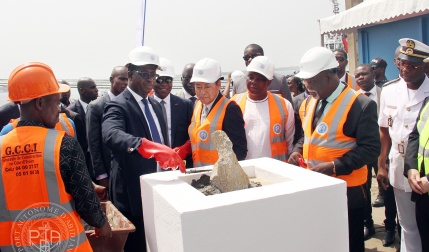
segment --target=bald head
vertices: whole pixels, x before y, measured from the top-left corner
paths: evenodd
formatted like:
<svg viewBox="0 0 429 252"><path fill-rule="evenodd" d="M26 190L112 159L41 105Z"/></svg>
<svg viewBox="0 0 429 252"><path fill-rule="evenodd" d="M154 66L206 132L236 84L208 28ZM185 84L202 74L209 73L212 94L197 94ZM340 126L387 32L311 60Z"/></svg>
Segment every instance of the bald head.
<svg viewBox="0 0 429 252"><path fill-rule="evenodd" d="M64 79L60 79L59 81L58 79L58 83L63 84L65 84L69 86L71 85L65 80Z"/></svg>
<svg viewBox="0 0 429 252"><path fill-rule="evenodd" d="M261 54L261 56L264 56L264 52L262 47L260 45L256 44L252 44L248 45L245 49L245 53L247 49L248 50L252 50L254 52Z"/></svg>
<svg viewBox="0 0 429 252"><path fill-rule="evenodd" d="M110 79L111 87L110 91L116 96L120 94L120 93L124 91L128 84L128 71L127 67L123 66L118 66L114 67L111 73Z"/></svg>
<svg viewBox="0 0 429 252"><path fill-rule="evenodd" d="M78 80L77 85L78 90L80 97L80 99L86 103L88 103L94 100L98 97L98 90L97 88L94 80L88 77L83 77Z"/></svg>
<svg viewBox="0 0 429 252"><path fill-rule="evenodd" d="M190 83L190 81L192 77L193 71L195 64L196 63L190 63L185 65L183 70L181 79L182 81L182 85L186 92L192 96L195 96L195 83Z"/></svg>
<svg viewBox="0 0 429 252"><path fill-rule="evenodd" d="M244 51L243 57L246 67L248 66L253 59L254 58L258 56L264 56L264 52L261 46L260 46L256 44L251 44L247 46Z"/></svg>

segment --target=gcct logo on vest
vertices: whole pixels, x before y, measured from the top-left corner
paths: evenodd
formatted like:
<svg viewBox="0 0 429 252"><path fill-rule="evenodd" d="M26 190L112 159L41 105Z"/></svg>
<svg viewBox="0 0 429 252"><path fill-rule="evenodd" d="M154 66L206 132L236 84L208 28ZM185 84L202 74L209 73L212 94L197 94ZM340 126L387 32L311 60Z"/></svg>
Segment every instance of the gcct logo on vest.
<svg viewBox="0 0 429 252"><path fill-rule="evenodd" d="M51 203L36 203L21 211L16 218L12 227L11 239L16 243L12 246L14 251L52 251L50 252L74 251L74 248L82 242L79 239L79 235L78 224L75 219L70 217L69 212L63 207L59 205ZM64 241L64 237L72 237L69 239Z"/></svg>
<svg viewBox="0 0 429 252"><path fill-rule="evenodd" d="M328 125L324 122L320 123L317 127L316 132L321 135L325 134L328 130Z"/></svg>
<svg viewBox="0 0 429 252"><path fill-rule="evenodd" d="M280 134L281 130L281 128L280 124L275 124L273 127L273 132L276 134Z"/></svg>
<svg viewBox="0 0 429 252"><path fill-rule="evenodd" d="M203 141L205 141L208 137L208 132L204 130L202 130L198 132L198 137Z"/></svg>

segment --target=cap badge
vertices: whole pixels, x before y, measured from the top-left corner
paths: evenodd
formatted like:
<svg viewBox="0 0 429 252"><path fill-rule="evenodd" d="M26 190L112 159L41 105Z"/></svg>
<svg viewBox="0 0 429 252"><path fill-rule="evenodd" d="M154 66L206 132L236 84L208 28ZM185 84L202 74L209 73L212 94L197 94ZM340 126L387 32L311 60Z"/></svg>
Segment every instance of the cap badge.
<svg viewBox="0 0 429 252"><path fill-rule="evenodd" d="M414 49L415 47L415 42L412 40L407 40L406 44L408 48Z"/></svg>

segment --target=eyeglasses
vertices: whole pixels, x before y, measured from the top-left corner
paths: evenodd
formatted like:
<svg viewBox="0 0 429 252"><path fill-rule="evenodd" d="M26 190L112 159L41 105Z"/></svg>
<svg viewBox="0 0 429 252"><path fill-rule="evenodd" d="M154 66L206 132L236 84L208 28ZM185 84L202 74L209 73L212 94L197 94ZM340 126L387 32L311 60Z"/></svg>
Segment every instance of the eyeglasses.
<svg viewBox="0 0 429 252"><path fill-rule="evenodd" d="M167 84L172 83L173 79L173 78L170 77L164 78L159 77L156 79L156 83L161 84L164 82L169 83Z"/></svg>
<svg viewBox="0 0 429 252"><path fill-rule="evenodd" d="M339 62L344 62L346 59L343 57L336 57L336 60Z"/></svg>
<svg viewBox="0 0 429 252"><path fill-rule="evenodd" d="M418 64L408 63L410 62L400 60L399 63L399 67L401 68L416 69L423 67L423 64Z"/></svg>
<svg viewBox="0 0 429 252"><path fill-rule="evenodd" d="M141 78L146 79L155 80L160 76L156 74L151 74L147 72L142 72L135 70L133 71L136 72Z"/></svg>
<svg viewBox="0 0 429 252"><path fill-rule="evenodd" d="M251 57L252 59L258 56L260 56L260 54L258 53L253 53L255 54L248 55L244 55L243 58L245 61L248 61Z"/></svg>

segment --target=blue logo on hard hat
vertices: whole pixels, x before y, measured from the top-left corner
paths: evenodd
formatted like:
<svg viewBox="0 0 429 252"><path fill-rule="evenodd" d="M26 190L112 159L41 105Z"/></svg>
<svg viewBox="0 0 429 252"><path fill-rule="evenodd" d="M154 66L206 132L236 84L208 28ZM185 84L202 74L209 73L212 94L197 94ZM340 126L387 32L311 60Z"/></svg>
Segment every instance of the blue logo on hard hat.
<svg viewBox="0 0 429 252"><path fill-rule="evenodd" d="M276 124L273 126L273 130L275 134L280 134L281 130L281 128L280 124Z"/></svg>
<svg viewBox="0 0 429 252"><path fill-rule="evenodd" d="M318 134L322 135L326 133L328 130L328 125L324 122L323 122L318 125L316 130Z"/></svg>
<svg viewBox="0 0 429 252"><path fill-rule="evenodd" d="M207 131L203 130L201 130L200 132L199 130L198 137L203 141L204 141L208 138L208 134Z"/></svg>

